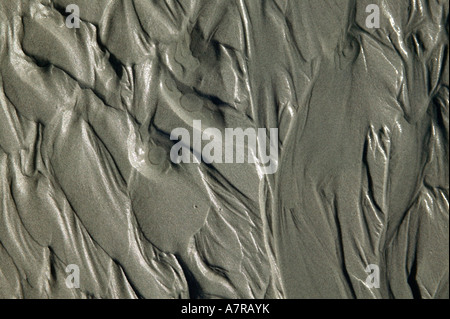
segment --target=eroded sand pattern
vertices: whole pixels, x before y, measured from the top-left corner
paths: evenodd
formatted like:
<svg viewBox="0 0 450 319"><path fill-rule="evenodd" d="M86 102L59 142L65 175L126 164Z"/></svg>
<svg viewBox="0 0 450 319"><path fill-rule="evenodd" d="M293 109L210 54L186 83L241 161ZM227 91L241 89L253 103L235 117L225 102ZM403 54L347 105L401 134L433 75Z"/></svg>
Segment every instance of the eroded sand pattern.
<svg viewBox="0 0 450 319"><path fill-rule="evenodd" d="M0 298L449 298L449 97L448 0L169 0L161 1L139 0L1 0L0 9ZM275 172L269 174L254 163L201 162L203 145L195 143L195 121L201 121L201 131L211 128L217 142L228 128L265 129L277 128ZM188 148L191 163L174 163L169 155L175 142L170 135L176 127L189 131L194 142ZM67 286L67 265L77 265L81 281L76 289ZM368 25L366 8L373 3L380 9L379 28ZM70 3L79 7L79 28L68 25ZM379 268L379 287L367 281L369 264ZM268 155L272 140L265 146ZM224 154L227 146L219 144Z"/></svg>

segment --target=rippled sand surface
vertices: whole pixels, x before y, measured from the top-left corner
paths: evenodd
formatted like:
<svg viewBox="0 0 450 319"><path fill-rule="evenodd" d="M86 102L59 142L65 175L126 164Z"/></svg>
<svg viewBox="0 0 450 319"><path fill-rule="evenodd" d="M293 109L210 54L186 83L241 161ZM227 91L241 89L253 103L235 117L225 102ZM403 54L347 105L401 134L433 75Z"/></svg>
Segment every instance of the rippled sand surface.
<svg viewBox="0 0 450 319"><path fill-rule="evenodd" d="M1 0L0 9L0 298L449 298L449 75L448 0L169 0L161 1L139 0ZM223 135L227 128L278 130L275 174L262 174L259 166L252 163L174 163L170 158L171 132L178 127L194 132L194 121L201 121L201 130L212 128ZM376 3L380 10L380 28L368 28L366 7ZM68 28L69 3L79 6L79 28ZM79 270L79 288L67 285L68 271L74 264ZM374 264L379 270L379 288L367 279ZM192 144L188 155L195 156L203 145Z"/></svg>

